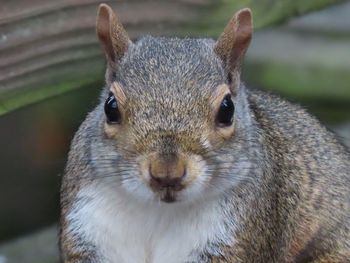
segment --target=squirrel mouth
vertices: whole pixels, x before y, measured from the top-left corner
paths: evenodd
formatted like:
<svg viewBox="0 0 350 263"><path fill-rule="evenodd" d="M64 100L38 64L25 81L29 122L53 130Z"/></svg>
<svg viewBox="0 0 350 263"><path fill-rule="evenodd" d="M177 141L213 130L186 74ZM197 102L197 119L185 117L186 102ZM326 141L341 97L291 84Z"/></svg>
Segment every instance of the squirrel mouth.
<svg viewBox="0 0 350 263"><path fill-rule="evenodd" d="M163 189L160 193L160 200L167 203L171 203L176 202L176 195L175 191L169 188L165 188L167 189Z"/></svg>

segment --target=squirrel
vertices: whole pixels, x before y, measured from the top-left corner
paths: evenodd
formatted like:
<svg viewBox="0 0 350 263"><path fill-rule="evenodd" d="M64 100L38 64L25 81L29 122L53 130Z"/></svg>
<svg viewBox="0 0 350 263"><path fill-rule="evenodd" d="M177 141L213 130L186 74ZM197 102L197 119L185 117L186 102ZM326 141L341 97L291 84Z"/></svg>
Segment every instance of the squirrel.
<svg viewBox="0 0 350 263"><path fill-rule="evenodd" d="M229 22L218 39L173 38L145 36L135 42L131 41L117 16L107 4L100 4L97 17L96 31L107 60L106 85L102 91L99 104L86 118L72 141L61 189L60 248L63 262L70 263L141 263L187 263L191 262L216 263L256 262L263 263L350 262L350 153L334 135L301 107L269 93L247 88L241 80L241 69L244 57L252 37L252 14L249 8L238 11Z"/></svg>

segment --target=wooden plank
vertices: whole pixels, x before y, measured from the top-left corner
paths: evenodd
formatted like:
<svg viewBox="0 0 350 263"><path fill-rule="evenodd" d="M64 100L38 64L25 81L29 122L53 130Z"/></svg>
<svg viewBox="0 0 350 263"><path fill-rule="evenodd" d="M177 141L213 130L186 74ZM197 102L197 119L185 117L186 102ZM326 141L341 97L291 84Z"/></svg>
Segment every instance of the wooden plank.
<svg viewBox="0 0 350 263"><path fill-rule="evenodd" d="M27 104L98 81L102 81L103 76L104 62L95 34L95 19L97 6L100 1L94 0L58 0L54 1L38 0L31 1L21 0L1 1L0 13L0 115ZM340 2L340 0L287 0L283 1L271 0L242 0L238 1L214 0L148 0L110 1L104 1L111 5L117 12L124 24L131 37L136 38L143 34L190 36L217 36L232 14L239 8L249 6L254 10L255 24L258 28L279 22L293 16L334 3Z"/></svg>

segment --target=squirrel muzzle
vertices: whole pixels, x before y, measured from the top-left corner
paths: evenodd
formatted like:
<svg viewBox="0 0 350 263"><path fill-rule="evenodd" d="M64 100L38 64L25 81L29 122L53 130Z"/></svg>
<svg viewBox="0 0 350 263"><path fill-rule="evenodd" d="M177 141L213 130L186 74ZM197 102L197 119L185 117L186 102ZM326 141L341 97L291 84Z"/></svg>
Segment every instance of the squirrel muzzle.
<svg viewBox="0 0 350 263"><path fill-rule="evenodd" d="M184 186L183 182L186 176L186 163L184 159L178 156L173 155L164 157L156 156L151 157L149 163L150 185L152 189L157 191L160 190L169 189L174 191L178 191L183 190Z"/></svg>

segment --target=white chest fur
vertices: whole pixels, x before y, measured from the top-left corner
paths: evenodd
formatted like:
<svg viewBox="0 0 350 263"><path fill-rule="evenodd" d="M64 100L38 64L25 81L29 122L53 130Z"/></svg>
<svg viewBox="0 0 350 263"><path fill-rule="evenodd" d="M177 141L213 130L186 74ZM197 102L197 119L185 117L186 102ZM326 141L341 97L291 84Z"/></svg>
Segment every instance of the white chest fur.
<svg viewBox="0 0 350 263"><path fill-rule="evenodd" d="M233 244L232 233L235 227L233 218L225 218L225 214L221 206L213 201L204 202L190 205L157 203L151 204L143 204L132 202L107 185L85 188L79 195L83 201L77 203L68 216L70 222L70 231L81 236L85 240L94 245L105 258L102 262L119 263L163 263L198 262L198 254L205 250L214 254L218 253L217 248L208 243ZM228 230L226 222L230 222Z"/></svg>

